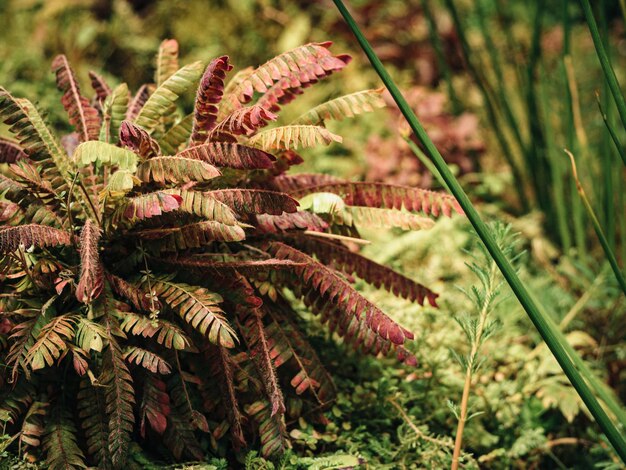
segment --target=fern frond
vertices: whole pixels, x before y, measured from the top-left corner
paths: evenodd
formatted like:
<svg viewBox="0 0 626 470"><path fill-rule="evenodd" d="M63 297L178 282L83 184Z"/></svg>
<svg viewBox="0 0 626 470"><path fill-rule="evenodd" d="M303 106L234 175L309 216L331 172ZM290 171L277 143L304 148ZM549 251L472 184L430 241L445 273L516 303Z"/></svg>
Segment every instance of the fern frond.
<svg viewBox="0 0 626 470"><path fill-rule="evenodd" d="M79 252L81 260L80 279L76 289L76 298L81 302L89 304L101 294L104 287L104 273L99 254L99 243L102 232L98 227L91 219L87 219L82 229L79 244Z"/></svg>
<svg viewBox="0 0 626 470"><path fill-rule="evenodd" d="M154 79L157 87L161 85L172 75L179 69L178 60L179 46L177 41L173 39L167 39L162 41L159 47L156 60L156 67Z"/></svg>
<svg viewBox="0 0 626 470"><path fill-rule="evenodd" d="M105 121L107 116L109 119L109 142L114 143L118 142L119 130L122 122L126 117L127 110L129 109L130 93L126 83L122 83L115 88L105 102Z"/></svg>
<svg viewBox="0 0 626 470"><path fill-rule="evenodd" d="M121 124L119 132L119 140L122 145L135 153L143 160L152 158L161 155L161 150L157 141L152 138L147 132L139 126L131 122L124 120Z"/></svg>
<svg viewBox="0 0 626 470"><path fill-rule="evenodd" d="M299 173L301 174L289 175L286 174L278 176L271 182L272 186L278 190L283 192L300 194L299 191L306 188L330 184L337 184L344 183L347 181L328 174L306 173Z"/></svg>
<svg viewBox="0 0 626 470"><path fill-rule="evenodd" d="M450 195L418 188L380 183L347 182L343 183L331 183L305 187L293 191L294 195L299 196L319 192L333 193L341 196L345 203L351 206L359 206L398 209L405 208L410 211L416 211L435 216L442 214L450 216L453 211L462 214L462 210L454 197Z"/></svg>
<svg viewBox="0 0 626 470"><path fill-rule="evenodd" d="M263 214L279 215L284 212L289 213L293 213L297 211L298 202L286 194L278 192L265 190L243 189L225 189L207 192L210 196L230 207L238 213Z"/></svg>
<svg viewBox="0 0 626 470"><path fill-rule="evenodd" d="M62 245L70 245L72 242L72 238L69 232L51 227L35 224L28 224L15 227L0 227L0 253L10 253L16 251L21 245L27 248L34 246L39 248Z"/></svg>
<svg viewBox="0 0 626 470"><path fill-rule="evenodd" d="M189 114L182 119L171 126L159 140L163 153L167 155L172 155L177 153L180 146L186 142L190 137L192 131L192 127L194 115L193 114Z"/></svg>
<svg viewBox="0 0 626 470"><path fill-rule="evenodd" d="M90 80L92 88L96 94L96 100L103 103L106 99L112 92L112 90L104 78L94 71L89 71L88 73Z"/></svg>
<svg viewBox="0 0 626 470"><path fill-rule="evenodd" d="M167 419L171 412L170 401L165 382L151 374L147 374L144 384L142 401L140 407L140 434L145 439L146 418L151 428L159 434L163 434L167 427Z"/></svg>
<svg viewBox="0 0 626 470"><path fill-rule="evenodd" d="M320 126L300 125L289 125L261 131L250 138L249 144L264 150L279 149L292 149L314 147L320 145L328 145L334 142L342 142L342 137L332 133L325 128Z"/></svg>
<svg viewBox="0 0 626 470"><path fill-rule="evenodd" d="M26 379L16 380L15 378L13 387L3 387L2 392L2 396L0 396L0 412L6 413L8 417L8 423L15 424L18 422L18 418L30 407L33 402L37 392L35 387L36 381Z"/></svg>
<svg viewBox="0 0 626 470"><path fill-rule="evenodd" d="M299 264L289 260L266 259L262 260L218 261L204 259L200 255L186 257L164 258L161 260L169 265L204 273L215 272L224 275L232 275L237 276L238 273L252 276L277 270L286 269L290 269Z"/></svg>
<svg viewBox="0 0 626 470"><path fill-rule="evenodd" d="M236 334L227 321L222 310L217 305L223 300L219 295L211 292L204 288L197 287L182 283L171 282L165 278L157 278L152 280L152 288L161 299L165 303L178 312L182 319L208 338L211 343L230 348L234 347L237 340Z"/></svg>
<svg viewBox="0 0 626 470"><path fill-rule="evenodd" d="M195 436L192 412L196 410L191 409L189 404L185 396L183 378L178 374L174 374L171 379L167 381L168 389L168 394L170 398L171 408L165 433L163 437L164 442L171 451L175 458L180 460L183 455L199 460L203 459L204 453Z"/></svg>
<svg viewBox="0 0 626 470"><path fill-rule="evenodd" d="M183 203L182 199L179 195L171 194L161 191L149 193L134 197L128 199L120 212L124 219L131 221L143 220L157 216L179 209Z"/></svg>
<svg viewBox="0 0 626 470"><path fill-rule="evenodd" d="M211 61L204 72L197 91L191 138L191 143L197 143L205 141L207 134L214 126L217 120L218 106L222 98L224 91L224 82L227 72L234 68L229 63L228 56L222 56Z"/></svg>
<svg viewBox="0 0 626 470"><path fill-rule="evenodd" d="M382 228L396 227L406 230L422 230L434 227L434 221L428 217L424 217L411 213L394 210L357 206L347 206L346 208L351 217L352 221L349 225L355 225Z"/></svg>
<svg viewBox="0 0 626 470"><path fill-rule="evenodd" d="M426 298L432 306L436 306L436 299L439 295L422 285L383 265L377 263L357 253L351 251L341 244L315 238L302 236L292 239L298 247L310 254L315 254L323 264L344 272L350 275L354 274L377 288L383 287L395 295L423 305Z"/></svg>
<svg viewBox="0 0 626 470"><path fill-rule="evenodd" d="M160 306L157 299L153 298L151 303L148 293L142 290L135 285L128 282L124 279L107 272L105 274L108 282L115 293L131 302L133 306L139 310L148 312L151 311L154 302L156 309L160 308Z"/></svg>
<svg viewBox="0 0 626 470"><path fill-rule="evenodd" d="M294 120L291 124L310 125L322 125L325 121L332 120L341 120L345 118L351 118L360 114L373 111L376 108L381 108L385 106L385 102L382 98L383 88L367 90L345 95L318 105L306 113Z"/></svg>
<svg viewBox="0 0 626 470"><path fill-rule="evenodd" d="M181 328L174 324L160 318L157 323L148 317L130 312L125 312L122 319L121 329L125 332L137 336L142 336L146 338L154 338L161 345L169 349L183 350L190 349L192 343L190 338L184 332Z"/></svg>
<svg viewBox="0 0 626 470"><path fill-rule="evenodd" d="M271 404L271 416L282 415L285 413L285 409L284 400L270 351L271 348L266 333L262 318L263 315L260 309L240 309L239 314L241 325L240 329L261 378L264 387Z"/></svg>
<svg viewBox="0 0 626 470"><path fill-rule="evenodd" d="M133 152L105 142L95 141L89 141L81 144L77 147L73 156L76 162L81 166L86 166L95 163L102 165L117 166L119 169L132 172L136 171L137 165L137 155Z"/></svg>
<svg viewBox="0 0 626 470"><path fill-rule="evenodd" d="M35 343L31 346L26 354L25 361L33 371L51 366L68 348L67 342L72 340L75 334L74 325L76 318L74 314L64 314L54 318L42 328L37 338Z"/></svg>
<svg viewBox="0 0 626 470"><path fill-rule="evenodd" d="M202 182L208 181L221 175L220 171L210 164L200 160L175 156L159 156L150 159L139 165L137 172L137 177L144 182L171 183L185 183L193 181Z"/></svg>
<svg viewBox="0 0 626 470"><path fill-rule="evenodd" d="M28 308L19 313L26 318L13 326L9 340L11 344L6 360L6 365L11 368L11 375L12 381L16 382L20 366L28 379L30 377L30 371L28 367L27 355L40 333L42 329L51 319L50 313L46 310L42 310L35 308Z"/></svg>
<svg viewBox="0 0 626 470"><path fill-rule="evenodd" d="M225 95L224 100L220 108L220 116L226 116L252 99L254 92L264 93L277 81L284 77L289 77L292 88L326 75L327 71L342 69L348 61L347 56L333 56L329 49L331 42L325 43L312 43L301 46L277 56L260 66L242 80ZM302 70L307 66L311 66L306 70Z"/></svg>
<svg viewBox="0 0 626 470"><path fill-rule="evenodd" d="M105 329L101 325L81 316L77 324L75 339L75 344L85 351L88 352L92 350L99 352L101 352L103 348L106 335Z"/></svg>
<svg viewBox="0 0 626 470"><path fill-rule="evenodd" d="M322 364L315 351L304 337L288 315L282 313L284 309L277 309L273 306L266 309L267 314L271 320L265 329L272 347L271 353L274 365L278 368L290 360L296 364L297 372L290 382L299 396L309 389L320 405L328 403L336 394L335 386L330 375Z"/></svg>
<svg viewBox="0 0 626 470"><path fill-rule="evenodd" d="M19 144L3 138L0 138L0 163L14 163L19 160L27 158L27 155Z"/></svg>
<svg viewBox="0 0 626 470"><path fill-rule="evenodd" d="M227 205L219 201L208 192L195 191L175 188L166 190L166 194L181 198L180 207L181 210L190 214L194 214L205 219L219 222L226 225L234 226L238 224L237 217L234 211Z"/></svg>
<svg viewBox="0 0 626 470"><path fill-rule="evenodd" d="M286 438L286 429L282 414L271 415L270 404L265 401L257 401L245 407L246 413L254 419L259 424L259 434L261 445L261 452L264 457L269 457L282 454L288 447L288 442Z"/></svg>
<svg viewBox="0 0 626 470"><path fill-rule="evenodd" d="M43 419L46 415L47 408L49 403L38 401L34 401L30 406L23 420L20 431L19 442L22 448L32 447L35 448L39 447L41 443L41 438L45 430L43 423Z"/></svg>
<svg viewBox="0 0 626 470"><path fill-rule="evenodd" d="M268 252L280 259L288 259L305 265L293 268L302 280L344 311L347 316L364 317L365 323L370 330L385 340L388 340L395 344L402 344L408 339L413 339L413 334L396 323L377 307L360 294L346 281L340 277L331 269L298 250L279 242L270 242L266 248Z"/></svg>
<svg viewBox="0 0 626 470"><path fill-rule="evenodd" d="M197 222L170 228L149 229L133 231L132 234L148 240L158 240L157 246L164 251L177 251L204 246L214 241L224 241L229 242L245 240L245 233L242 227L238 225L228 225L215 221L210 220Z"/></svg>
<svg viewBox="0 0 626 470"><path fill-rule="evenodd" d="M77 443L76 429L73 423L69 412L65 411L57 410L55 418L48 423L43 441L43 449L46 456L46 466L51 470L62 470L83 468L87 468L85 464L85 458Z"/></svg>
<svg viewBox="0 0 626 470"><path fill-rule="evenodd" d="M109 470L111 466L108 444L109 439L108 418L106 413L105 392L103 388L98 386L94 386L89 379L85 378L80 381L80 388L77 397L78 416L80 420L81 427L84 433L87 446L87 453L94 458L98 468Z"/></svg>
<svg viewBox="0 0 626 470"><path fill-rule="evenodd" d="M125 352L123 356L126 361L143 367L152 373L167 374L171 373L171 366L162 358L155 353L136 346L130 346Z"/></svg>
<svg viewBox="0 0 626 470"><path fill-rule="evenodd" d="M57 87L63 94L62 103L69 117L69 122L75 127L82 142L98 139L100 128L100 119L98 111L90 105L88 100L81 95L79 86L75 75L65 55L59 55L52 61L52 69L56 76Z"/></svg>
<svg viewBox="0 0 626 470"><path fill-rule="evenodd" d="M151 135L159 123L160 118L166 115L177 99L195 83L200 77L203 70L202 63L198 61L183 67L166 80L147 100L133 121L143 128Z"/></svg>
<svg viewBox="0 0 626 470"><path fill-rule="evenodd" d="M116 340L110 334L109 339L109 345L104 356L102 377L98 381L106 387L105 392L106 413L109 418L108 429L109 429L108 446L113 467L118 469L125 462L135 419L133 409L135 402L135 397L132 378L123 358L123 354Z"/></svg>
<svg viewBox="0 0 626 470"><path fill-rule="evenodd" d="M306 230L322 232L328 229L328 223L315 214L302 210L292 213L284 213L277 216L273 215L261 214L257 215L257 221L255 228L259 233L270 234L282 233L295 230Z"/></svg>
<svg viewBox="0 0 626 470"><path fill-rule="evenodd" d="M187 148L177 154L177 156L187 158L192 158L206 162L219 167L224 167L236 169L266 169L271 167L275 157L268 153L258 149L234 143L220 142L211 142Z"/></svg>
<svg viewBox="0 0 626 470"><path fill-rule="evenodd" d="M155 84L143 84L135 94L130 101L128 105L126 110L125 119L131 121L135 120L135 119L144 106L151 95L155 89Z"/></svg>
<svg viewBox="0 0 626 470"><path fill-rule="evenodd" d="M220 134L237 135L250 135L260 128L265 127L269 121L275 121L278 116L262 107L257 105L254 105L236 110L226 117L211 130L207 136L207 140L219 140Z"/></svg>

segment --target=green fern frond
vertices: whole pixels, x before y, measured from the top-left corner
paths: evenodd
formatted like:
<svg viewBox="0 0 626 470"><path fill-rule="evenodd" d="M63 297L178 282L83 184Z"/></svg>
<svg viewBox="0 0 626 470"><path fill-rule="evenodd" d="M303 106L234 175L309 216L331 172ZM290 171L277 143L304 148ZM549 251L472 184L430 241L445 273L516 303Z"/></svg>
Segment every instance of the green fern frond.
<svg viewBox="0 0 626 470"><path fill-rule="evenodd" d="M378 88L380 89L366 90L342 96L319 105L294 120L291 124L296 125L323 125L325 121L332 120L341 120L346 118L350 118L363 113L372 111L376 108L381 108L385 106L382 96L384 88Z"/></svg>

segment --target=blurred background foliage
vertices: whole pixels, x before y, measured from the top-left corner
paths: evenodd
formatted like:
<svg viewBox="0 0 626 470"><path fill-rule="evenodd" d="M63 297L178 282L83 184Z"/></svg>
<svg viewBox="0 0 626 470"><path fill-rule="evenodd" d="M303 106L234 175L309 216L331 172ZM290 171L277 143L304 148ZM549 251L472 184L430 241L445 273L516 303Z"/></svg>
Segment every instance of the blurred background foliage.
<svg viewBox="0 0 626 470"><path fill-rule="evenodd" d="M542 305L601 378L626 400L626 306L580 204L562 147L568 147L578 155L579 173L623 266L626 254L624 173L593 94L598 90L610 123L617 122L578 2L477 0L354 0L349 4L382 60L389 66L431 136L488 218L507 220L523 239L518 249L527 251L520 271ZM152 79L152 58L162 38L177 38L183 63L228 54L237 69L260 64L281 52L310 41L335 41L334 51L351 53L354 62L341 73L310 89L284 111L287 119L331 97L380 85L329 0L222 0L208 1L156 0L0 0L0 83L17 95L37 100L55 126L66 125L49 62L58 53L66 54L86 90L89 70L100 72L113 86L124 80L133 90ZM281 462L266 462L253 452L241 461L249 468L336 468L312 459L322 454L363 456L370 468L443 468L450 464L456 419L447 402L459 402L465 373L450 351L464 348L463 332L453 318L473 309L464 296L453 290L442 292L440 309L418 307L362 287L367 294L418 336L413 348L421 362L415 370L357 357L321 334L317 340L325 345L324 359L336 376L341 393L325 427L302 420L288 425L297 445ZM464 468L619 468L619 463L590 420L573 390L514 299L509 296L494 312L500 326L484 347L484 362L478 373L471 404L476 416L469 421L465 434ZM442 189L404 140L409 132L392 106L350 122L333 123L331 130L344 136L344 144L306 152L305 168L357 179L365 178ZM475 243L463 219L440 220L432 231L408 233L373 232L363 254L389 264L427 285L442 286L445 279L466 288L473 284L463 251ZM624 22L618 1L604 1L598 12L620 82L626 83ZM134 455L136 468L151 468L144 455ZM217 460L194 468L222 468ZM519 170L522 184L514 180L513 166ZM451 4L463 23L455 25Z"/></svg>

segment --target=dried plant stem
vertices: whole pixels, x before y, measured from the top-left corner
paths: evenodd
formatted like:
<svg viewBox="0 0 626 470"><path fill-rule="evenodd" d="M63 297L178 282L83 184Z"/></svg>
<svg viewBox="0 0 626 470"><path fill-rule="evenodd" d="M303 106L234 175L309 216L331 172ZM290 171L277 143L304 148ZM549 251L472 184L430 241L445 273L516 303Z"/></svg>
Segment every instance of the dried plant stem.
<svg viewBox="0 0 626 470"><path fill-rule="evenodd" d="M440 439L434 438L426 434L417 427L413 422L410 417L405 411L399 403L392 398L387 398L387 400L400 414L403 419L407 424L415 433L419 438L437 445L445 447L451 447L451 443L445 441Z"/></svg>

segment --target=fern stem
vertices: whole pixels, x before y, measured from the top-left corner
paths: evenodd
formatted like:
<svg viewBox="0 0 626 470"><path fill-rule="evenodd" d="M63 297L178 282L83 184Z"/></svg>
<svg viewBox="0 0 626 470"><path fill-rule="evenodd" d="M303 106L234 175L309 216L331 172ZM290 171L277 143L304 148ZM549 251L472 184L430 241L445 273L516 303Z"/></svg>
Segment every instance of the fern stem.
<svg viewBox="0 0 626 470"><path fill-rule="evenodd" d="M483 335L491 302L495 292L496 284L495 280L496 268L495 263L491 263L488 277L489 281L488 286L489 288L485 290L483 304L480 311L478 327L472 341L471 349L467 362L465 378L458 421L452 460L451 470L457 470L459 465L459 459L461 451L464 428L467 420L468 405L472 379L477 357L482 340Z"/></svg>
<svg viewBox="0 0 626 470"><path fill-rule="evenodd" d="M423 144L432 160L461 206L502 273L531 320L550 349L566 375L594 417L621 459L626 463L626 442L615 425L608 416L575 366L566 349L560 341L558 330L551 320L543 315L515 271L498 246L491 233L428 135L368 42L341 0L332 0L338 9L376 71L388 89L411 128Z"/></svg>
<svg viewBox="0 0 626 470"><path fill-rule="evenodd" d="M367 245L372 244L370 240L361 239L342 235L330 233L313 231L309 230L305 230L303 233L307 235L340 240L354 243L362 245Z"/></svg>
<svg viewBox="0 0 626 470"><path fill-rule="evenodd" d="M626 101L620 89L619 83L610 62L610 59L604 46L589 0L580 0L583 10L592 38L603 72L609 88L613 96L620 118L625 129L626 129ZM626 165L626 161L623 163Z"/></svg>
<svg viewBox="0 0 626 470"><path fill-rule="evenodd" d="M578 192L589 217L591 220L599 240L603 248L608 261L625 296L626 296L626 281L622 274L616 258L612 250L608 241L582 186L578 178L575 160L573 155L569 150L565 149L565 150L571 161L573 174L576 184Z"/></svg>

